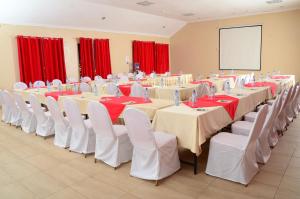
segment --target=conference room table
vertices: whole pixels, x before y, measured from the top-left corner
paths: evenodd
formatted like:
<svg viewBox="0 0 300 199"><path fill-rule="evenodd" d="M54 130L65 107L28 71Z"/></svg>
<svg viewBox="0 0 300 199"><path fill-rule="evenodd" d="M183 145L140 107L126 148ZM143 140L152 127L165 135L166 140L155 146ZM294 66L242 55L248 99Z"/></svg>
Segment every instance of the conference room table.
<svg viewBox="0 0 300 199"><path fill-rule="evenodd" d="M238 99L239 101L236 109L234 118L232 119L226 110L222 106L204 107L200 109L198 108L192 108L183 103L178 106L170 106L157 111L152 123L154 130L161 131L172 134L177 136L178 146L181 148L190 150L194 155L194 173L197 173L197 157L202 153L201 145L205 143L208 139L220 130L234 121L239 119L247 113L254 110L256 106L270 98L270 87L261 87L257 88L232 89L230 93L219 92L215 95L221 95L219 94L230 96Z"/></svg>
<svg viewBox="0 0 300 199"><path fill-rule="evenodd" d="M210 84L214 85L217 91L217 92L221 92L223 89L225 81L227 81L228 80L230 84L230 87L233 88L235 87L235 80L232 78L224 78L212 77L214 78L202 79L197 81L191 82L195 84L195 82L206 82Z"/></svg>

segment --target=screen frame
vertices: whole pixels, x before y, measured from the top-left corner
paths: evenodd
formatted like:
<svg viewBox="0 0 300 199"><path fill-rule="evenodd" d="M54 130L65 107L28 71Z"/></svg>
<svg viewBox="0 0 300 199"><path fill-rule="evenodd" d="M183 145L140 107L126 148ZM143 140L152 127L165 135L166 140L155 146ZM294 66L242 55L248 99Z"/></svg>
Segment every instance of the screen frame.
<svg viewBox="0 0 300 199"><path fill-rule="evenodd" d="M263 25L247 25L243 26L239 26L229 27L219 28L219 66L219 70L230 70L247 71L261 71L262 55L262 39ZM260 50L260 62L259 69L221 69L221 64L220 51L221 49L220 50L221 45L220 40L221 35L220 34L221 34L221 30L226 29L244 28L251 27L257 27L260 26L261 32Z"/></svg>

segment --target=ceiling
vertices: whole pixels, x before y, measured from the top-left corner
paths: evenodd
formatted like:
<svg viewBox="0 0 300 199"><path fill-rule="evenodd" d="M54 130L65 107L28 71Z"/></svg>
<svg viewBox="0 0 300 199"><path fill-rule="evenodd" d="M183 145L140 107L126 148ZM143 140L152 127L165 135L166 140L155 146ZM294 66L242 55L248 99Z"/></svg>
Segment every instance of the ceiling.
<svg viewBox="0 0 300 199"><path fill-rule="evenodd" d="M85 0L90 2L101 3L118 7L125 8L138 11L166 17L172 18L189 22L194 21L198 21L214 19L225 18L247 15L269 12L274 12L283 10L287 10L296 8L300 8L300 0L148 0L147 1L154 4L147 6L141 6L136 3L138 2L142 2L146 0ZM270 3L266 2L270 1ZM183 16L186 14L187 16Z"/></svg>
<svg viewBox="0 0 300 199"><path fill-rule="evenodd" d="M281 2L269 4L265 2L269 0L148 0L152 4L148 6L137 5L136 2L142 2L145 0L0 0L0 23L43 26L50 27L72 28L79 29L114 32L131 33L162 36L169 37L183 27L186 23L190 22L225 18L269 12L273 12L286 10L300 8L300 0L271 0L269 1Z"/></svg>

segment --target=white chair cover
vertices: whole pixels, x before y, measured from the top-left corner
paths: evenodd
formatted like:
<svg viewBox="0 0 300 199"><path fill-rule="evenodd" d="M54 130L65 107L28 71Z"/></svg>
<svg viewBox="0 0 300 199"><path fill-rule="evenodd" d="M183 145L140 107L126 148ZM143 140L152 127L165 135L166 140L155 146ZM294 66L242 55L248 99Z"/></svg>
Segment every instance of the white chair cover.
<svg viewBox="0 0 300 199"><path fill-rule="evenodd" d="M54 122L55 136L54 141L54 145L64 148L66 148L70 146L70 142L72 130L68 120L64 117L62 112L59 107L57 102L53 97L49 96L48 96L46 100L47 106Z"/></svg>
<svg viewBox="0 0 300 199"><path fill-rule="evenodd" d="M89 102L88 107L88 112L92 127L96 135L95 159L100 160L111 166L116 168L122 163L130 161L132 157L132 151L133 147L129 139L127 130L125 126L119 125L112 125L111 119L105 106L98 102Z"/></svg>
<svg viewBox="0 0 300 199"><path fill-rule="evenodd" d="M209 85L206 83L202 83L198 85L196 89L196 93L198 98L206 95L209 95Z"/></svg>
<svg viewBox="0 0 300 199"><path fill-rule="evenodd" d="M78 82L78 79L77 79L73 77L68 77L68 81L71 83Z"/></svg>
<svg viewBox="0 0 300 199"><path fill-rule="evenodd" d="M94 78L95 81L102 79L103 79L100 75L96 75Z"/></svg>
<svg viewBox="0 0 300 199"><path fill-rule="evenodd" d="M83 92L91 92L91 88L89 84L85 82L81 82L80 85L80 91Z"/></svg>
<svg viewBox="0 0 300 199"><path fill-rule="evenodd" d="M140 72L136 75L136 79L143 79L144 75L144 73L143 72Z"/></svg>
<svg viewBox="0 0 300 199"><path fill-rule="evenodd" d="M88 76L84 76L86 77L82 77L82 81L86 83L90 82L91 81L92 81L90 77Z"/></svg>
<svg viewBox="0 0 300 199"><path fill-rule="evenodd" d="M286 113L287 119L287 123L291 123L296 115L294 111L295 106L295 102L296 102L299 96L299 87L298 83L294 85L293 93L288 104L287 105Z"/></svg>
<svg viewBox="0 0 300 199"><path fill-rule="evenodd" d="M99 78L97 79L95 79L95 84L99 86L101 86L105 84L106 83L105 79Z"/></svg>
<svg viewBox="0 0 300 199"><path fill-rule="evenodd" d="M3 111L2 120L6 123L8 123L16 126L20 126L22 121L22 117L20 109L17 106L15 100L11 94L7 91L5 89L2 93L3 103L4 101L3 107Z"/></svg>
<svg viewBox="0 0 300 199"><path fill-rule="evenodd" d="M46 86L44 81L38 80L34 82L33 87L36 88L45 87Z"/></svg>
<svg viewBox="0 0 300 199"><path fill-rule="evenodd" d="M124 116L125 124L128 130L128 134L134 147L130 175L140 178L144 179L153 180L159 180L168 176L180 169L180 164L178 156L177 141L175 135L168 134L161 132L154 132L151 125L149 119L145 113L136 109L132 108L125 109Z"/></svg>
<svg viewBox="0 0 300 199"><path fill-rule="evenodd" d="M111 80L113 78L112 74L108 74L107 77L108 80Z"/></svg>
<svg viewBox="0 0 300 199"><path fill-rule="evenodd" d="M52 85L56 87L60 85L62 85L62 81L58 79L54 79L52 82Z"/></svg>
<svg viewBox="0 0 300 199"><path fill-rule="evenodd" d="M64 100L63 105L65 111L71 127L72 129L72 134L70 144L70 151L73 151L79 153L89 154L95 152L95 134L92 128L90 120L84 120L81 116L79 108L77 103L73 100L69 98L69 99Z"/></svg>
<svg viewBox="0 0 300 199"><path fill-rule="evenodd" d="M118 87L115 83L110 82L108 83L107 84L106 89L106 93L110 95L116 95L117 92L119 88Z"/></svg>
<svg viewBox="0 0 300 199"><path fill-rule="evenodd" d="M127 76L123 75L122 75L119 80L119 83L124 83L122 84L127 83L129 82L129 78Z"/></svg>
<svg viewBox="0 0 300 199"><path fill-rule="evenodd" d="M28 108L27 104L25 102L20 94L16 93L14 93L14 96L18 107L21 112L21 116L22 120L21 125L22 130L26 133L32 133L36 131L37 123L35 115L34 116L32 108Z"/></svg>
<svg viewBox="0 0 300 199"><path fill-rule="evenodd" d="M134 74L132 73L128 73L127 77L128 75L128 78L133 78L134 76Z"/></svg>
<svg viewBox="0 0 300 199"><path fill-rule="evenodd" d="M256 159L256 144L260 131L263 126L264 122L267 112L267 106L261 109L248 136L244 136L223 132L216 135L211 138L209 152L208 161L206 169L206 173L210 175L215 176L243 184L248 184L258 171L258 167Z"/></svg>
<svg viewBox="0 0 300 199"><path fill-rule="evenodd" d="M28 88L26 84L23 82L16 82L14 85L14 89L17 89L24 90Z"/></svg>
<svg viewBox="0 0 300 199"><path fill-rule="evenodd" d="M269 137L272 130L274 119L275 113L276 113L275 109L277 106L278 100L276 100L276 101L269 110L267 115L262 129L261 130L259 137L257 141L256 155L258 163L262 163L266 164L269 159L271 154L271 151L269 143ZM250 131L254 123L247 121L239 121L232 124L232 133L235 134L240 135L249 136ZM268 105L263 105L266 106Z"/></svg>
<svg viewBox="0 0 300 199"><path fill-rule="evenodd" d="M279 111L277 118L276 125L276 129L279 131L284 131L285 127L286 129L287 122L286 117L287 119L287 105L292 95L293 89L293 87L292 87L288 89L287 94L284 94L287 92L284 92L283 96L283 100L282 105Z"/></svg>
<svg viewBox="0 0 300 199"><path fill-rule="evenodd" d="M36 96L32 94L30 94L29 97L29 101L31 105L33 112L36 118L37 122L36 134L43 137L46 137L54 134L54 121L52 120L50 112L44 112L44 109L42 109L41 105Z"/></svg>
<svg viewBox="0 0 300 199"><path fill-rule="evenodd" d="M137 97L144 97L145 93L145 90L143 86L137 82L134 82L131 86L131 91L130 96Z"/></svg>

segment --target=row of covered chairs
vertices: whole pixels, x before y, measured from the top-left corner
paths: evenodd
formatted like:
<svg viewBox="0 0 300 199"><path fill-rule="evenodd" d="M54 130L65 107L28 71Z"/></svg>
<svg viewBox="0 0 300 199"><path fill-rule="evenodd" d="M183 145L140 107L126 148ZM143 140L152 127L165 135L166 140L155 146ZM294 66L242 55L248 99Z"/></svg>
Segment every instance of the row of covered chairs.
<svg viewBox="0 0 300 199"><path fill-rule="evenodd" d="M206 169L207 174L248 185L259 169L257 162L258 163L266 164L271 156L271 148L275 147L278 141L278 137L283 134L283 130L286 130L288 124L296 117L300 109L299 95L300 97L300 87L298 83L296 85L286 90L284 90L274 99L265 104L258 107L259 112L251 112L244 115L245 121L240 121L234 122L231 126L232 133L223 132L216 135L211 139L210 144L208 161Z"/></svg>
<svg viewBox="0 0 300 199"><path fill-rule="evenodd" d="M55 145L63 148L67 148L71 151L86 154L95 153L95 161L100 160L115 168L126 162L132 160L130 175L140 178L150 180L159 180L172 174L180 168L180 164L178 156L177 143L176 136L160 132L155 132L152 128L150 121L147 115L143 112L133 108L129 108L124 111L124 117L125 125L113 125L108 112L105 106L98 102L89 102L87 110L89 120L81 115L77 102L70 98L66 99L63 103L64 115L55 99L51 97L47 97L46 101L47 109L43 107L36 96L32 94L29 97L29 105L24 101L20 94L12 94L7 91L0 91L0 100L4 99L2 120L17 126L21 125L23 131L27 133L35 133L40 136L45 137L55 134L54 141ZM5 111L9 112L9 120L7 120ZM15 105L8 104L9 101ZM9 100L5 99L9 96Z"/></svg>

